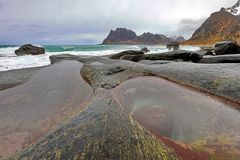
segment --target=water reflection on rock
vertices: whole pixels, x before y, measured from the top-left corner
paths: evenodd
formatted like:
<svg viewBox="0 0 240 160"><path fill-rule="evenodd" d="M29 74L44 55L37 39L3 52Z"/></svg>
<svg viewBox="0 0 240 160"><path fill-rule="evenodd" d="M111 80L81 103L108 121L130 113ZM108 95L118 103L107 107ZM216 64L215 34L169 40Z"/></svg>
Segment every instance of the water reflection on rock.
<svg viewBox="0 0 240 160"><path fill-rule="evenodd" d="M151 77L141 77L129 80L128 80L112 91L121 104L132 116L137 121L146 128L163 136L165 136L175 140L187 143L192 143L201 140L210 138L212 140L219 137L231 137L231 143L238 143L240 132L240 114L238 110L236 110L229 104L224 103L218 99L212 97L205 94L188 89L176 84L163 79Z"/></svg>

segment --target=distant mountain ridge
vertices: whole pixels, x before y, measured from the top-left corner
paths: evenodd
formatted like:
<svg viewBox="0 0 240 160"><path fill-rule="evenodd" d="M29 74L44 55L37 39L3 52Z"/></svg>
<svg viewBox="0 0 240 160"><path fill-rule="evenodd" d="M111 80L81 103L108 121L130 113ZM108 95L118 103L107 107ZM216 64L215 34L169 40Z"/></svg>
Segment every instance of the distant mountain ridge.
<svg viewBox="0 0 240 160"><path fill-rule="evenodd" d="M228 8L227 9L223 8L219 11L214 13L195 31L192 36L189 40L184 42L183 44L195 45L204 44L202 45L208 44L210 45L223 40L232 40L236 41L240 44L240 14L239 16L240 10L239 8L240 4L240 0L232 7Z"/></svg>
<svg viewBox="0 0 240 160"><path fill-rule="evenodd" d="M166 44L170 42L175 41L181 42L185 41L184 37L180 36L176 37L168 37L164 35L160 34L155 34L148 32L143 34L139 36L133 31L125 28L117 28L115 31L113 30L112 29L106 39L101 43L106 45L111 44L119 44L142 45L151 45Z"/></svg>

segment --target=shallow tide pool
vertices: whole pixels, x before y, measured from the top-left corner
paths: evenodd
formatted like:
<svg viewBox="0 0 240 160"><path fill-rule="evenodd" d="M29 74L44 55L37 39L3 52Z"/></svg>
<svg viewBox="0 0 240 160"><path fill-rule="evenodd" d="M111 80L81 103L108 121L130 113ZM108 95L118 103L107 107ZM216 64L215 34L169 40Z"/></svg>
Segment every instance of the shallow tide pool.
<svg viewBox="0 0 240 160"><path fill-rule="evenodd" d="M240 139L240 112L233 107L231 103L226 103L221 100L203 93L190 89L169 81L160 78L150 77L139 77L126 81L112 91L113 93L123 107L128 111L131 116L143 126L153 132L177 141L180 141L186 143L193 143L200 140L211 140L216 141L220 139L228 139L233 143L238 143Z"/></svg>

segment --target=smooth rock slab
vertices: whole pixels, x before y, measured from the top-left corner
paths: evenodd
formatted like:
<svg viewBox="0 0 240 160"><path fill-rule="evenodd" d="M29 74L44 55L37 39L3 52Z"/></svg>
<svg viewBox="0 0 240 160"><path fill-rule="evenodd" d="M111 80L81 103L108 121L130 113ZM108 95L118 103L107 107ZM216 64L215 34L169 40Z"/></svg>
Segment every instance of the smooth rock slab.
<svg viewBox="0 0 240 160"><path fill-rule="evenodd" d="M91 87L84 81L80 75L81 63L72 61L63 61L63 62L47 67L46 67L33 76L30 81L22 85L9 89L0 91L0 156L6 156L27 147L38 140L49 131L68 119L82 110L82 109L91 97L92 93ZM16 139L13 142L13 137Z"/></svg>

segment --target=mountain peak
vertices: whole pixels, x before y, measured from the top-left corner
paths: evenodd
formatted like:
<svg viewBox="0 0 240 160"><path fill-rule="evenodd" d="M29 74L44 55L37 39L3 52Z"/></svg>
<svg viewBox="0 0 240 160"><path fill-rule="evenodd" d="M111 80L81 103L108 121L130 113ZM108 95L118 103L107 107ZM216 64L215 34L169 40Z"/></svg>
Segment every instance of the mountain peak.
<svg viewBox="0 0 240 160"><path fill-rule="evenodd" d="M124 28L116 28L116 30L111 30L109 34L102 44L121 44L140 45L153 45L166 44L172 41L176 41L181 42L186 40L181 36L174 37L168 37L164 35L160 34L154 34L150 32L146 32L139 36L137 36L135 32L131 30Z"/></svg>
<svg viewBox="0 0 240 160"><path fill-rule="evenodd" d="M232 13L229 9L225 9L223 8L218 12L212 13L210 17L195 31L190 39L183 44L213 44L219 41L228 40L233 40L238 42L239 44L240 40L240 16L237 16ZM238 1L238 3L233 6L231 10L234 10L234 8L238 7L240 1Z"/></svg>
<svg viewBox="0 0 240 160"><path fill-rule="evenodd" d="M120 41L129 41L134 40L137 36L135 32L131 30L124 28L117 28L115 31L113 30L112 29L107 37L103 42L103 44L116 44Z"/></svg>
<svg viewBox="0 0 240 160"><path fill-rule="evenodd" d="M179 42L180 43L186 41L186 39L182 36L174 36L169 38L173 39L171 40L174 41Z"/></svg>

